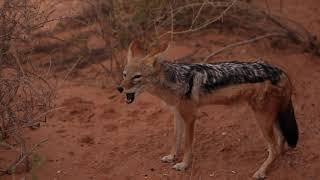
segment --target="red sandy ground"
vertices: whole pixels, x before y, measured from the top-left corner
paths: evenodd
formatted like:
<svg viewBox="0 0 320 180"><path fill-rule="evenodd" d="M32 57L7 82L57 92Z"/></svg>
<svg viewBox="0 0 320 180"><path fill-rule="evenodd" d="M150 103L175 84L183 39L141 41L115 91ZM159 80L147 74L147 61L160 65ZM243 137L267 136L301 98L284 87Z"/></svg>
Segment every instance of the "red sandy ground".
<svg viewBox="0 0 320 180"><path fill-rule="evenodd" d="M265 143L257 127L253 116L249 108L242 104L230 106L209 106L200 110L199 119L196 124L196 133L194 147L194 157L192 167L185 172L178 172L171 169L173 164L165 164L160 162L160 157L168 154L170 147L170 137L173 133L172 120L172 115L165 106L161 104L160 100L146 93L137 98L135 103L128 105L123 101L124 97L117 92L114 87L101 88L100 82L92 80L89 84L85 80L94 75L98 65L91 65L81 71L77 77L69 81L64 82L58 78L60 85L56 104L62 108L51 115L47 123L42 125L42 128L26 133L31 142L36 143L45 138L50 139L36 152L46 160L33 174L40 180L80 180L95 179L99 180L146 179L182 180L233 179L245 180L250 178L254 172L265 159L267 155ZM300 140L296 149L289 149L270 169L268 179L280 180L314 180L320 178L320 113L319 108L320 94L320 58L294 50L276 50L263 43L257 43L237 49L220 58L234 60L244 60L262 57L271 63L283 68L290 76L294 87L293 100L300 131ZM316 0L292 1L284 1L286 6L284 13L292 18L296 19L313 32L319 36L320 24L320 3ZM176 58L190 53L195 47L197 43L211 51L218 49L217 42L233 42L241 39L237 37L230 38L226 35L213 35L216 31L209 31L205 33L194 34L190 40L180 39L168 53L168 58ZM32 177L28 173L27 180ZM11 179L10 175L3 179ZM276 4L273 0L270 5Z"/></svg>

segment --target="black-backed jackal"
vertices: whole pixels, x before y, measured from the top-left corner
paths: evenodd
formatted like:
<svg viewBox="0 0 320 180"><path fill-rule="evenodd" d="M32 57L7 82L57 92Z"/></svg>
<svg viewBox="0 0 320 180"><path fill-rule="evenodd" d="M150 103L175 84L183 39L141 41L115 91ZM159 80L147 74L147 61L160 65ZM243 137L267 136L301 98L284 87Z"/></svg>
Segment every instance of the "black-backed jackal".
<svg viewBox="0 0 320 180"><path fill-rule="evenodd" d="M162 46L148 54L144 54L140 47L139 41L133 41L129 46L127 62L123 72L123 80L118 88L119 92L125 92L127 103L132 103L141 92L146 91L160 98L173 110L175 122L175 136L173 139L173 144L169 155L162 157L162 162L173 162L179 150L183 133L185 133L184 148L184 154L182 162L177 163L172 167L177 170L184 170L190 165L192 158L192 145L194 133L194 125L198 108L205 105L224 104L231 104L237 101L246 101L252 108L256 118L257 123L261 130L263 135L267 142L269 155L262 165L255 173L253 177L257 179L265 178L267 169L272 162L281 154L285 140L290 147L296 147L298 139L298 129L291 99L292 87L287 75L283 71L276 67L261 61L251 62L232 62L209 64L185 64L166 62L162 55L167 47Z"/></svg>

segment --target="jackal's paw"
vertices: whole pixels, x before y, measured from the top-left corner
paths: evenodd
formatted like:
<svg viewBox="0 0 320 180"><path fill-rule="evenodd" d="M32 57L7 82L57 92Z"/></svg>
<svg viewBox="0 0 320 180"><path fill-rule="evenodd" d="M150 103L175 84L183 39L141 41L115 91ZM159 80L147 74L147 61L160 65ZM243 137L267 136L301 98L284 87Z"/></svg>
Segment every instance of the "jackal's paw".
<svg viewBox="0 0 320 180"><path fill-rule="evenodd" d="M255 172L255 174L253 176L254 179L261 180L266 178L266 176L265 172L262 172L259 171Z"/></svg>
<svg viewBox="0 0 320 180"><path fill-rule="evenodd" d="M175 159L175 155L170 154L161 158L161 161L165 163L170 163L174 161Z"/></svg>
<svg viewBox="0 0 320 180"><path fill-rule="evenodd" d="M174 169L178 171L183 171L187 169L188 165L186 163L182 162L176 164L173 166L173 170Z"/></svg>

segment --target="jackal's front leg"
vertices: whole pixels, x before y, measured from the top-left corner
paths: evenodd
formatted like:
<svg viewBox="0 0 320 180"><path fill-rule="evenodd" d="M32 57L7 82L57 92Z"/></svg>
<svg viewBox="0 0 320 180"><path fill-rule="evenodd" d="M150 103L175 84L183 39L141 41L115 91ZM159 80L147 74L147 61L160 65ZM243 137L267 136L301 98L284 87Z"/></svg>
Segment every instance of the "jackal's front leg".
<svg viewBox="0 0 320 180"><path fill-rule="evenodd" d="M174 137L172 141L172 147L169 155L167 155L161 158L161 161L164 162L173 162L175 159L180 149L182 136L183 134L182 129L183 131L183 120L180 114L176 108L171 108L173 109L174 119Z"/></svg>
<svg viewBox="0 0 320 180"><path fill-rule="evenodd" d="M189 167L190 163L191 165L192 157L192 148L194 132L194 120L190 121L186 121L185 124L184 128L185 132L184 152L183 161L174 165L173 168L179 171L182 171Z"/></svg>
<svg viewBox="0 0 320 180"><path fill-rule="evenodd" d="M185 135L184 146L184 152L183 161L174 165L173 168L180 171L184 170L190 166L192 159L192 150L194 131L194 125L196 117L196 110L192 105L190 106L184 105L179 108L179 111L183 120L184 124L184 131Z"/></svg>

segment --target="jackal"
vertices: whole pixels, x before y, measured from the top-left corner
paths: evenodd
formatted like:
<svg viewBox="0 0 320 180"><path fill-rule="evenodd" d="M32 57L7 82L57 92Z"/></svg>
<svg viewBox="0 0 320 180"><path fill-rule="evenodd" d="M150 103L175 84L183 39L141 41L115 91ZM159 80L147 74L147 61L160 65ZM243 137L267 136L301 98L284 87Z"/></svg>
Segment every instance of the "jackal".
<svg viewBox="0 0 320 180"><path fill-rule="evenodd" d="M130 45L128 50L127 63L123 72L123 79L120 85L117 89L126 94L126 100L128 104L132 103L141 92L145 91L163 100L172 110L174 114L175 124L175 130L172 148L169 155L162 157L161 161L166 162L173 162L180 148L183 133L185 133L184 148L184 154L182 162L177 163L172 167L177 170L184 170L190 165L192 158L192 147L197 109L202 106L207 105L221 104L226 105L239 101L247 102L252 109L255 115L257 123L268 145L268 157L256 172L252 176L257 179L265 178L267 169L272 162L280 155L283 150L285 140L290 147L295 147L298 140L298 128L291 99L292 90L292 86L288 77L284 71L263 61L249 62L229 62L209 64L200 64L202 63L190 64L167 62L162 54L166 50L166 46L161 46L147 54L141 50L139 41L133 41Z"/></svg>

